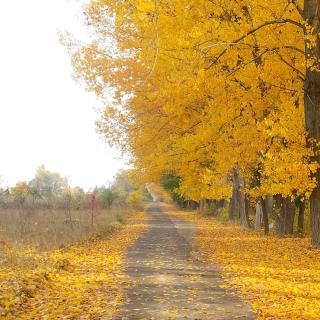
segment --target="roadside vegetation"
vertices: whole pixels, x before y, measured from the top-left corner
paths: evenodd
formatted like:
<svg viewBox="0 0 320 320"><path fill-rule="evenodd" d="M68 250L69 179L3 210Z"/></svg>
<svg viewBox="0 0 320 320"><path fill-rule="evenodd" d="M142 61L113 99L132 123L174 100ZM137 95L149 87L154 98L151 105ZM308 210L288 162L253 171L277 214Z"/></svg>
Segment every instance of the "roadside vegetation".
<svg viewBox="0 0 320 320"><path fill-rule="evenodd" d="M37 171L34 180L27 182L19 182L12 188L0 190L0 316L9 319L37 319L48 317L53 319L63 317L76 318L83 314L89 319L98 319L107 317L115 312L121 299L124 282L121 264L123 254L130 244L144 232L143 202L148 198L148 193L142 188L136 187L131 183L129 171L119 172L112 186L97 187L87 193L79 187L73 188L68 185L68 181L57 173L51 172L41 165Z"/></svg>
<svg viewBox="0 0 320 320"><path fill-rule="evenodd" d="M33 180L28 182L18 182L13 188L0 188L0 240L8 246L15 248L27 246L32 246L40 251L63 247L76 241L84 240L92 236L107 233L118 225L123 223L131 212L142 208L142 203L148 196L144 188L136 187L130 182L129 171L120 172L115 179L113 185L96 187L89 191L85 191L80 187L70 187L67 180L57 173L51 172L41 165L37 170Z"/></svg>

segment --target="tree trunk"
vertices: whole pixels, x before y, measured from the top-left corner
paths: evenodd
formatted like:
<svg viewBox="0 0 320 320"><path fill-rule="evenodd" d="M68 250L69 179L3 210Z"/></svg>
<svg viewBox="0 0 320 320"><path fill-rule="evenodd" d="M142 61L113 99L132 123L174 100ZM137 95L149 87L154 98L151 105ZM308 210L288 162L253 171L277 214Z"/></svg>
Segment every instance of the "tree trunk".
<svg viewBox="0 0 320 320"><path fill-rule="evenodd" d="M250 224L248 212L248 201L246 195L241 189L245 187L244 178L241 176L239 176L239 191L238 189L239 194L238 199L239 197L239 214L241 227L242 226L246 228L250 228Z"/></svg>
<svg viewBox="0 0 320 320"><path fill-rule="evenodd" d="M255 223L255 227L254 225L255 230L257 230L261 228L263 221L263 212L262 207L261 200L258 200L256 204L256 212Z"/></svg>
<svg viewBox="0 0 320 320"><path fill-rule="evenodd" d="M292 202L291 198L288 197L283 199L284 204L283 208L286 210L283 212L284 216L284 234L287 235L292 235L294 230L294 222L295 210L295 206L294 202Z"/></svg>
<svg viewBox="0 0 320 320"><path fill-rule="evenodd" d="M267 235L269 234L269 218L267 209L266 200L261 197L260 199L262 208L263 216L264 230L264 234Z"/></svg>
<svg viewBox="0 0 320 320"><path fill-rule="evenodd" d="M271 194L267 195L266 200L265 198L266 203L266 207L268 214L268 216L272 215L273 209L273 195L269 195Z"/></svg>
<svg viewBox="0 0 320 320"><path fill-rule="evenodd" d="M216 215L219 215L220 214L222 209L224 208L225 204L225 200L223 199L216 201Z"/></svg>
<svg viewBox="0 0 320 320"><path fill-rule="evenodd" d="M308 133L308 137L318 142L320 137L320 77L319 66L313 66L317 68L307 68L306 73L304 87L304 103L306 128ZM319 39L320 25L320 12L319 7L320 5L319 0L304 0L304 15L306 20L313 28L313 34L317 35L316 47L311 47L310 42L306 37L305 46L306 60L310 55L315 61L319 61L320 57L320 43ZM317 182L317 186L313 191L310 197L311 234L312 241L312 245L317 248L320 248L320 184L319 186L320 179L320 171L318 169L314 176ZM316 145L309 142L309 146L316 152L320 149ZM313 160L320 164L320 156L317 152Z"/></svg>
<svg viewBox="0 0 320 320"><path fill-rule="evenodd" d="M198 202L197 202L193 200L187 200L186 203L186 207L189 209L193 210L197 210L199 207L199 206Z"/></svg>
<svg viewBox="0 0 320 320"><path fill-rule="evenodd" d="M229 220L233 220L238 217L239 217L239 179L238 170L236 169L233 170L232 183L233 181L232 197L230 201L229 208Z"/></svg>
<svg viewBox="0 0 320 320"><path fill-rule="evenodd" d="M246 195L241 189L245 187L244 179L239 173L238 169L234 167L232 180L233 182L233 187L232 196L229 207L229 219L232 220L236 219L236 218L240 219L240 224L245 227L249 229L250 225L248 213L248 203Z"/></svg>
<svg viewBox="0 0 320 320"><path fill-rule="evenodd" d="M200 200L199 205L199 210L200 212L204 212L205 208L205 205L206 201L207 200L204 199Z"/></svg>
<svg viewBox="0 0 320 320"><path fill-rule="evenodd" d="M298 204L299 209L298 220L298 233L301 237L304 233L304 219L305 205L305 201L303 200L304 201L299 200L299 206Z"/></svg>
<svg viewBox="0 0 320 320"><path fill-rule="evenodd" d="M210 211L215 218L218 214L218 204L217 200L210 200L209 204L210 210Z"/></svg>
<svg viewBox="0 0 320 320"><path fill-rule="evenodd" d="M283 198L281 195L280 200L280 215L277 220L276 225L276 232L278 236L292 235L294 230L293 229L294 223L295 207L294 202L292 202L290 197Z"/></svg>

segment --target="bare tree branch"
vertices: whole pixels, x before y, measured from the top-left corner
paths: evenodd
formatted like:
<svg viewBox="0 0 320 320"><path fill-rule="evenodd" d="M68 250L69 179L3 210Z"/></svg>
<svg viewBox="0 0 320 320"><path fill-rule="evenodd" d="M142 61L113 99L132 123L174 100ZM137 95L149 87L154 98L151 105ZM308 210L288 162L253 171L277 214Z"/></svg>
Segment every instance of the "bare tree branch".
<svg viewBox="0 0 320 320"><path fill-rule="evenodd" d="M210 49L211 47L218 46L223 46L221 45L229 46L234 45L247 47L251 49L267 49L270 47L264 46L256 45L248 43L242 43L244 42L239 43L231 42L233 43L223 42L220 42L213 44L204 48L205 49ZM290 45L283 45L285 46L273 47L275 48L270 48L270 50L289 49L293 50L302 54L303 55L305 55L305 51L297 47ZM204 52L205 56L209 50L206 52Z"/></svg>
<svg viewBox="0 0 320 320"><path fill-rule="evenodd" d="M256 56L251 60L245 63L240 64L240 65L231 71L227 76L228 77L229 77L235 73L239 70L243 68L251 63L255 62L260 59L263 55L273 50L271 49L267 49L265 50L260 54Z"/></svg>
<svg viewBox="0 0 320 320"><path fill-rule="evenodd" d="M288 60L285 60L279 52L275 51L275 52L282 62L283 62L288 66L294 71L298 74L299 78L303 81L305 81L305 74L298 69L287 61Z"/></svg>
<svg viewBox="0 0 320 320"><path fill-rule="evenodd" d="M289 0L289 3L292 3L296 8L301 17L304 18L304 14L303 10L299 5L297 0Z"/></svg>
<svg viewBox="0 0 320 320"><path fill-rule="evenodd" d="M268 86L278 88L285 91L297 93L298 91L294 89L291 89L281 86L271 83L267 82L266 83Z"/></svg>
<svg viewBox="0 0 320 320"><path fill-rule="evenodd" d="M252 29L245 34L234 41L230 45L229 47L224 49L218 56L213 59L213 61L208 68L212 67L213 65L217 63L222 56L227 52L229 48L236 45L249 36L255 33L261 29L268 26L272 25L283 24L292 24L304 30L305 28L303 25L296 21L291 19L276 19L278 20L267 21L260 25Z"/></svg>

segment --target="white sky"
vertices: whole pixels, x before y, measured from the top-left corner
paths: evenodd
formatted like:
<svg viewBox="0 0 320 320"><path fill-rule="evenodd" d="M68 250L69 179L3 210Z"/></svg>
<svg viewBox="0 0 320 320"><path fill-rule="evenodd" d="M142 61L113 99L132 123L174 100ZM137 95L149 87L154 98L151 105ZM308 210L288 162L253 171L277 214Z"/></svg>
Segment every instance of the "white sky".
<svg viewBox="0 0 320 320"><path fill-rule="evenodd" d="M32 179L37 166L44 164L50 171L57 171L71 180L72 185L79 185L87 188L110 181L118 169L124 167L123 162L116 159L118 154L107 147L95 131L94 123L98 116L94 109L99 105L94 96L72 80L72 71L66 49L59 44L57 33L57 29L67 29L79 33L79 23L76 10L80 1L72 0L18 0L14 1L0 0L0 174L4 185L13 185L18 181Z"/></svg>

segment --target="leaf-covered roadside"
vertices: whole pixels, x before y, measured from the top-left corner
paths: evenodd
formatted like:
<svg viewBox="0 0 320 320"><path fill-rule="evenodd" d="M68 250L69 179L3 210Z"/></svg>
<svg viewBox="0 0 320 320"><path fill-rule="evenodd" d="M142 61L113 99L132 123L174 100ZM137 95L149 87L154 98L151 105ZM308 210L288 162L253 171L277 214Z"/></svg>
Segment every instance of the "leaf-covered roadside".
<svg viewBox="0 0 320 320"><path fill-rule="evenodd" d="M257 314L259 319L319 319L320 311L320 251L310 249L310 239L265 237L261 235L230 224L224 224L212 219L204 217L191 213L171 211L172 214L182 216L193 221L197 227L197 241L199 252L195 252L198 258L206 262L220 265L222 269L222 275L225 279L226 287L236 288Z"/></svg>
<svg viewBox="0 0 320 320"><path fill-rule="evenodd" d="M131 217L126 225L107 237L99 237L83 243L70 246L66 249L43 253L37 253L30 249L18 253L5 246L7 260L2 262L0 266L0 315L6 319L109 319L117 310L122 299L122 287L129 285L128 280L124 275L121 264L125 250L145 231L146 227L144 221L146 217L145 213L138 213Z"/></svg>

